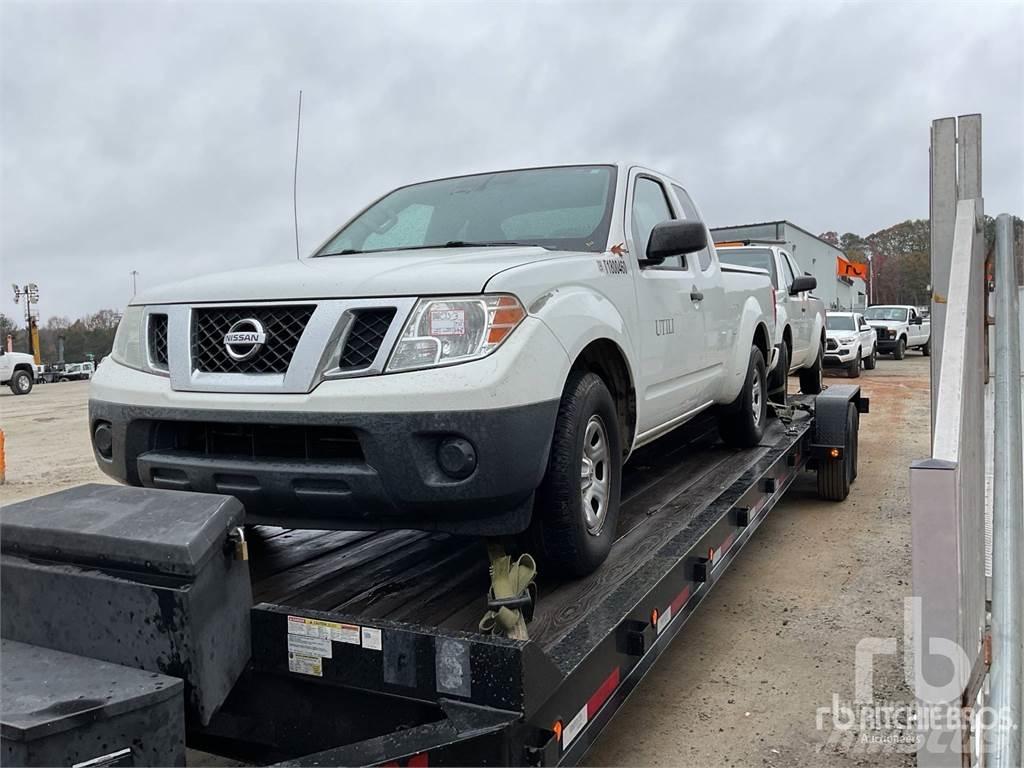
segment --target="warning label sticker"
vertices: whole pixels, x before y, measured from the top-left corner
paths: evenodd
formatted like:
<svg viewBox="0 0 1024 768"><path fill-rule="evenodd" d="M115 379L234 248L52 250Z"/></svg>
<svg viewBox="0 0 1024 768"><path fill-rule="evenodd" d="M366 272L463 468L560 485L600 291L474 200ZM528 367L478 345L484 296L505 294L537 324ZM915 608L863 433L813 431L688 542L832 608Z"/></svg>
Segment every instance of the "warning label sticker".
<svg viewBox="0 0 1024 768"><path fill-rule="evenodd" d="M430 336L461 336L466 334L466 313L464 309L435 309L430 311Z"/></svg>
<svg viewBox="0 0 1024 768"><path fill-rule="evenodd" d="M288 632L289 636L295 635L322 638L337 642L341 642L356 645L360 645L360 627L357 625L326 621L294 616L288 616Z"/></svg>
<svg viewBox="0 0 1024 768"><path fill-rule="evenodd" d="M376 650L382 650L382 633L380 629L369 627L362 627L362 646L367 649Z"/></svg>
<svg viewBox="0 0 1024 768"><path fill-rule="evenodd" d="M289 671L297 673L321 677L323 676L323 670L322 659L319 657L293 653L289 653Z"/></svg>
<svg viewBox="0 0 1024 768"><path fill-rule="evenodd" d="M332 644L330 639L292 634L288 634L288 649L289 653L326 658L332 658Z"/></svg>

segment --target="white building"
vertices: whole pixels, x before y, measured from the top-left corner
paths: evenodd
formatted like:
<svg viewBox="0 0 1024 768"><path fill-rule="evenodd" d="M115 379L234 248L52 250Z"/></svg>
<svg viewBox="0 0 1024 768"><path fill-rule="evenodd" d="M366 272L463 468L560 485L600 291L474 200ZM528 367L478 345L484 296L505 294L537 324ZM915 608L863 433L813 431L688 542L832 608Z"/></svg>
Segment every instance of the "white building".
<svg viewBox="0 0 1024 768"><path fill-rule="evenodd" d="M711 228L715 242L757 240L779 243L789 251L803 271L816 277L818 285L813 294L822 300L828 309L843 310L861 310L867 307L867 286L862 278L839 277L838 265L845 255L840 249L788 221L775 221L724 227Z"/></svg>

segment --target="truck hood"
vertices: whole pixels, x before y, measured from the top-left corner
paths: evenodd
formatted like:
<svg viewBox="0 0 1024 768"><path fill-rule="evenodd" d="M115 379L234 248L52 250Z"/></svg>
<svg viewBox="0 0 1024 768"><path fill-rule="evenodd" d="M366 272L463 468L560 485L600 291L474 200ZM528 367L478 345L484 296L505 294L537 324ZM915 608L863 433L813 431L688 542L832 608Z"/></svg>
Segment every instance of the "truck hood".
<svg viewBox="0 0 1024 768"><path fill-rule="evenodd" d="M906 321L875 319L877 320L866 319L867 323L874 328L892 328L907 324Z"/></svg>
<svg viewBox="0 0 1024 768"><path fill-rule="evenodd" d="M383 252L372 254L309 258L292 262L205 275L145 291L132 300L132 304L188 303L431 295L480 293L495 274L511 268L536 262L565 257L567 252L552 251L536 246L461 248L444 248Z"/></svg>

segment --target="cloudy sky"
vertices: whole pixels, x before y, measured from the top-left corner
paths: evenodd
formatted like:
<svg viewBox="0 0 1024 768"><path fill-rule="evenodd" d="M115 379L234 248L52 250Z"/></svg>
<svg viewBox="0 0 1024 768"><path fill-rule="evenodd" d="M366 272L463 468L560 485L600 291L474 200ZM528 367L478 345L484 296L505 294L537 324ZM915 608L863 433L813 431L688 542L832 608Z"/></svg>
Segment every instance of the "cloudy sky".
<svg viewBox="0 0 1024 768"><path fill-rule="evenodd" d="M399 183L460 172L550 162L634 159L684 180L712 226L786 217L809 230L868 233L904 219L927 216L929 124L937 116L983 113L986 211L1024 213L1024 3L597 3L288 2L44 3L0 1L0 311L20 316L10 297L10 282L40 284L42 316L79 314L127 303L132 269L143 287L205 272L294 258L291 190L297 91L304 91L299 187L301 249L309 251L354 210Z"/></svg>

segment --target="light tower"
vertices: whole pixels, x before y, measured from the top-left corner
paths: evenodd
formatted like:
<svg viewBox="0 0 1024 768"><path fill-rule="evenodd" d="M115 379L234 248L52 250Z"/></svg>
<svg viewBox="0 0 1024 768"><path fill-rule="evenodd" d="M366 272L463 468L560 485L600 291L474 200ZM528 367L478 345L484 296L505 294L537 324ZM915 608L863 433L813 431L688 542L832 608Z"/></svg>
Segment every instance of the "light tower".
<svg viewBox="0 0 1024 768"><path fill-rule="evenodd" d="M37 365L41 363L41 358L38 331L38 311L33 308L39 302L39 290L37 284L31 283L21 287L13 283L14 299L16 305L23 296L25 300L25 315L28 339L29 353L32 354Z"/></svg>

